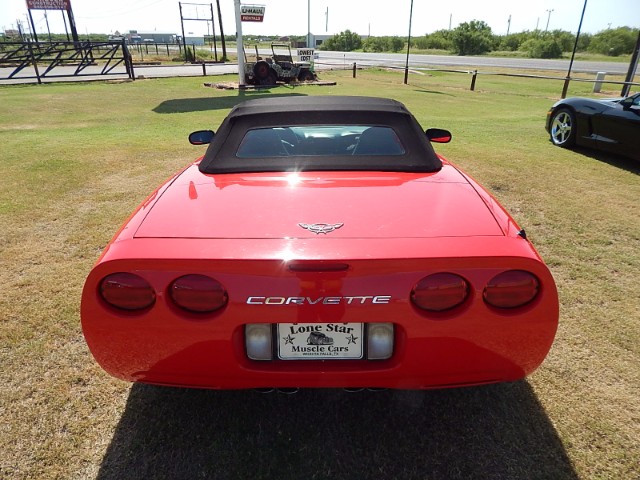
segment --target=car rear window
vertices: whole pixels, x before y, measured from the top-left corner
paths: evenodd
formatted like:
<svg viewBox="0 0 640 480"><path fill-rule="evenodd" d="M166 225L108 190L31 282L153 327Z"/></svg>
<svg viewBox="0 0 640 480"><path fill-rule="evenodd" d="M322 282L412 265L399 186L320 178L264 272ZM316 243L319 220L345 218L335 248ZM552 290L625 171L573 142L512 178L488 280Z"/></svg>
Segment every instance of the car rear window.
<svg viewBox="0 0 640 480"><path fill-rule="evenodd" d="M286 112L280 104L271 105L268 109L257 100L245 102L244 107L235 109L224 120L200 163L199 169L204 173L220 174L225 173L327 171L381 171L404 172L436 172L443 166L435 153L423 129L414 117L394 103L387 107L369 108L368 102L361 108L353 108L350 102L326 104L314 99L305 101L295 98L278 99L293 105Z"/></svg>
<svg viewBox="0 0 640 480"><path fill-rule="evenodd" d="M236 154L236 158L248 158L328 156L400 156L405 154L406 150L395 131L388 126L344 125L307 125L301 126L258 128L248 130L240 142Z"/></svg>

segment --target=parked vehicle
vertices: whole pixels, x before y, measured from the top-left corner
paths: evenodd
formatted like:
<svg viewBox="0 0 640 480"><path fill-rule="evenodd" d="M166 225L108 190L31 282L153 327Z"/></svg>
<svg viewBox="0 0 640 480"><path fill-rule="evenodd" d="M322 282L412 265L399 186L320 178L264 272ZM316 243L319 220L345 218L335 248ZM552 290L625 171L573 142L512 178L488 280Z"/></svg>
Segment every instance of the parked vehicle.
<svg viewBox="0 0 640 480"><path fill-rule="evenodd" d="M452 133L441 129L424 129L402 103L383 98L331 96L289 96L246 101L234 107L217 131L201 130L189 135L193 145L209 144L205 155L178 173L146 199L113 238L87 278L82 295L81 314L84 335L95 358L106 371L124 380L155 384L218 389L324 387L421 389L467 386L521 379L539 367L552 345L558 323L558 295L552 275L521 228L486 190L433 150L432 143L448 143Z"/></svg>
<svg viewBox="0 0 640 480"><path fill-rule="evenodd" d="M636 160L640 160L640 93L625 98L605 99L595 99L576 97L561 100L552 106L547 115L546 128L551 140L555 145L563 147L571 147L576 145L594 148L623 155Z"/></svg>
<svg viewBox="0 0 640 480"><path fill-rule="evenodd" d="M247 83L255 85L275 85L278 81L288 83L292 81L312 81L317 79L316 74L312 71L310 62L294 62L290 45L283 43L271 43L272 54L270 57L262 58L258 50L258 46L254 44L255 52L255 61L249 61L245 51L245 78ZM286 53L282 53L282 49L286 49ZM275 49L279 49L277 53Z"/></svg>

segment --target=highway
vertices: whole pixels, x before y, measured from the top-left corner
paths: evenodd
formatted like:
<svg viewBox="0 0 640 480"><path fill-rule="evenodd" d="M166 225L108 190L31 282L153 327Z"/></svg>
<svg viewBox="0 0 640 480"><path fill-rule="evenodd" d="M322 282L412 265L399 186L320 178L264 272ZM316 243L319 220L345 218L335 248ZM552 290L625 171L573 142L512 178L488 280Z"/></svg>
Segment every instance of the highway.
<svg viewBox="0 0 640 480"><path fill-rule="evenodd" d="M479 68L487 71L498 68L504 68L520 70L533 70L556 71L566 73L570 63L569 59L538 59L516 58L455 56L439 55L409 54L409 68L438 68L445 67L455 69ZM348 65L355 62L359 65L405 67L406 53L402 54L351 52L318 51L319 55L318 64ZM611 74L627 74L629 63L582 61L574 61L572 72L588 73L605 72Z"/></svg>
<svg viewBox="0 0 640 480"><path fill-rule="evenodd" d="M409 65L411 69L447 69L466 70L475 69L488 73L495 69L512 69L522 73L529 71L553 71L565 76L568 69L569 59L556 60L513 58L456 56L438 55L410 54ZM407 54L317 51L316 69L351 68L354 62L360 67L375 66L383 67L404 68ZM136 78L153 78L187 76L210 76L237 73L237 64L207 64L203 69L202 65L188 65L134 66ZM115 75L103 76L99 75L101 67L88 67L82 71L86 76L73 77L74 67L59 66L51 70L49 78L44 78L42 82L81 81L91 80L124 79L128 78L123 65L114 70ZM575 61L572 72L577 73L588 73L605 72L609 74L627 75L628 64L613 62ZM31 66L23 70L15 77L11 79L6 78L13 72L11 68L0 68L0 84L36 83L35 72ZM271 55L270 50L260 51L262 55Z"/></svg>

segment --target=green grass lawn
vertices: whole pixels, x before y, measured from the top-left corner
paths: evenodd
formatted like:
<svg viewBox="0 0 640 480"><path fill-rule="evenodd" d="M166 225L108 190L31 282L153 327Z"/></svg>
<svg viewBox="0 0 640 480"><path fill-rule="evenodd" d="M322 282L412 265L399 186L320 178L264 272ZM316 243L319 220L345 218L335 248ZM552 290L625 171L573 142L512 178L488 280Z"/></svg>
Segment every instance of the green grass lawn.
<svg viewBox="0 0 640 480"><path fill-rule="evenodd" d="M0 87L0 286L0 363L2 371L0 394L0 478L279 478L352 478L631 479L640 476L640 305L637 276L640 269L640 223L636 212L640 191L640 164L589 150L564 150L552 146L543 127L547 108L559 98L562 82L481 76L474 92L469 91L470 76L455 74L410 75L409 85L403 85L403 72L361 71L354 80L349 72L323 73L323 80L337 80L337 86L280 87L256 93L206 89L201 78ZM455 140L436 149L488 188L523 226L554 274L561 299L561 321L555 344L543 366L525 381L485 387L422 392L406 391L347 393L340 391L306 391L294 396L173 389L128 384L108 377L94 362L84 342L79 323L79 300L84 279L111 236L151 190L205 150L188 144L187 136L192 130L217 127L232 106L243 99L288 94L307 95L370 95L392 97L406 104L424 127L450 128ZM572 82L569 95L588 95L591 85ZM618 95L616 86L606 96Z"/></svg>

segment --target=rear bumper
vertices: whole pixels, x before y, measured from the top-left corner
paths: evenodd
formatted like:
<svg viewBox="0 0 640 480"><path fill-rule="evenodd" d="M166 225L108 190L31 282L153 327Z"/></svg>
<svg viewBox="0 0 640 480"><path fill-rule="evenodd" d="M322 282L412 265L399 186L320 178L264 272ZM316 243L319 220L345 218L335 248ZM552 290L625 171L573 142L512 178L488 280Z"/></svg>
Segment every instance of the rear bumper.
<svg viewBox="0 0 640 480"><path fill-rule="evenodd" d="M452 336L423 336L396 324L396 339L393 356L389 360L379 361L358 360L292 361L277 360L262 362L249 360L245 355L243 329L239 328L231 332L220 331L221 339L196 340L185 335L150 333L136 335L121 333L111 335L108 341L103 334L98 339L88 332L87 339L95 357L106 371L117 377L128 381L199 388L232 389L280 387L314 388L333 387L371 387L409 389L439 388L517 380L531 373L542 362L550 347L555 329L539 325L517 335L507 332L494 334L492 339L480 337L474 340Z"/></svg>
<svg viewBox="0 0 640 480"><path fill-rule="evenodd" d="M439 388L517 380L531 373L542 363L553 342L558 323L558 298L553 280L545 265L536 258L509 258L498 261L494 258L450 258L446 259L375 261L351 261L352 270L346 278L343 273L325 274L320 280L302 277L273 269L273 262L252 262L239 268L239 261L205 261L105 261L97 265L87 279L83 293L81 313L84 335L97 362L111 375L129 381L178 386L219 389L290 387L308 388L367 387L410 389ZM394 353L390 359L378 361L358 360L289 360L253 361L246 356L244 326L249 323L322 322L351 323L392 322L395 330ZM458 272L469 280L473 289L468 302L446 314L427 314L415 308L409 300L409 293L416 281L431 270ZM203 316L185 314L172 305L166 294L168 283L189 271L212 275L227 287L230 302L222 311ZM515 309L499 311L484 304L481 285L504 268L521 268L534 272L541 281L541 293L531 304ZM123 313L108 306L98 296L98 284L105 275L115 271L132 271L146 278L156 290L157 301L150 309L138 314ZM310 296L322 294L348 296L377 294L391 296L391 302L384 304L360 303L333 305L253 305L246 299L256 295L285 295Z"/></svg>

